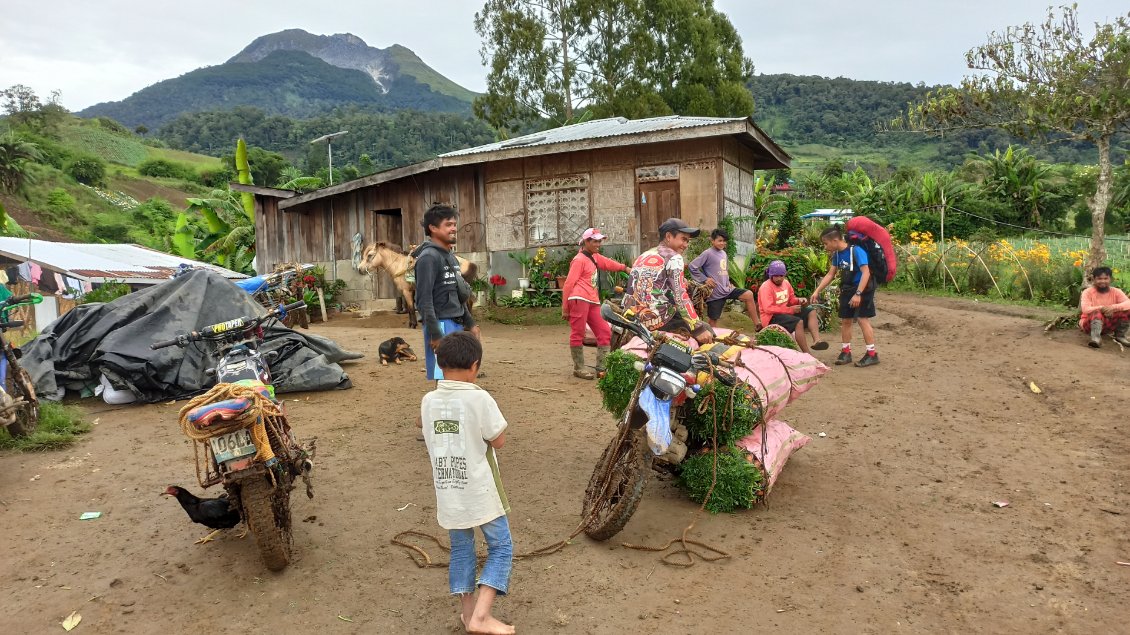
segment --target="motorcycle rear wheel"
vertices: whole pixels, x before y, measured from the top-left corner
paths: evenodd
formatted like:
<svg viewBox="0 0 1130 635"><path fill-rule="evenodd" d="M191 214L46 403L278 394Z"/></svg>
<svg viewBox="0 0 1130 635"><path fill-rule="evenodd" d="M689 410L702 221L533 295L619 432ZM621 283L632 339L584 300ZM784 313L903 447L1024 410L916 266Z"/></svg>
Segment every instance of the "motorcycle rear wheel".
<svg viewBox="0 0 1130 635"><path fill-rule="evenodd" d="M272 571L280 571L288 565L292 548L291 519L288 488L282 482L275 488L264 474L249 479L241 484L240 496L244 519L250 531L254 535L258 550L265 566Z"/></svg>
<svg viewBox="0 0 1130 635"><path fill-rule="evenodd" d="M15 421L7 426L8 433L14 438L25 437L33 434L38 426L39 409L33 382L26 370L9 360L9 369L5 389L12 398L23 398L26 404L15 412Z"/></svg>
<svg viewBox="0 0 1130 635"><path fill-rule="evenodd" d="M631 431L630 436L616 448L615 441L607 447L597 463L585 493L581 518L591 519L583 532L594 540L601 541L607 540L622 530L636 510L641 500L652 461L652 456L645 439L643 429ZM611 470L606 483L603 476Z"/></svg>

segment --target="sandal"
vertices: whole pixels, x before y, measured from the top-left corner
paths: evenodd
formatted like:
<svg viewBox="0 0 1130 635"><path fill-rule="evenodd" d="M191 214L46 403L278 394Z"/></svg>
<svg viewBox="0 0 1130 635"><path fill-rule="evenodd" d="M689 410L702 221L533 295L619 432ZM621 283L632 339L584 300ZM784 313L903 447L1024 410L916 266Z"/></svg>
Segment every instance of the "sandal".
<svg viewBox="0 0 1130 635"><path fill-rule="evenodd" d="M826 350L830 347L827 341L821 341L812 344L811 347L814 350Z"/></svg>

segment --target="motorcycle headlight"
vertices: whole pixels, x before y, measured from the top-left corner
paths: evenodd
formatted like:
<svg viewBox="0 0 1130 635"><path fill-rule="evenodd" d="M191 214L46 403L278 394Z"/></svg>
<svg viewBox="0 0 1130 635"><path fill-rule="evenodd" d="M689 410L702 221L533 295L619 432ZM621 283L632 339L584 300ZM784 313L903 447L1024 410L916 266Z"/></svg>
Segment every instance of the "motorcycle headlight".
<svg viewBox="0 0 1130 635"><path fill-rule="evenodd" d="M658 371L653 375L650 381L651 387L665 400L669 399L677 395L685 389L686 385L686 379L679 373L667 368L660 367Z"/></svg>

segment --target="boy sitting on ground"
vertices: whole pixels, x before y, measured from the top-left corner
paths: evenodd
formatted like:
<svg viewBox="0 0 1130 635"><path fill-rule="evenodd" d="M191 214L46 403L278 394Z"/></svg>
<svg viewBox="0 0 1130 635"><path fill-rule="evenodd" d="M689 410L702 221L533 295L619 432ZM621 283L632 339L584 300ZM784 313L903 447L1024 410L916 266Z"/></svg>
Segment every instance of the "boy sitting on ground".
<svg viewBox="0 0 1130 635"><path fill-rule="evenodd" d="M775 260L768 265L767 272L768 279L759 287L757 303L761 313L761 323L779 325L793 335L803 353L811 352L805 333L806 325L813 338L812 350L827 350L828 343L820 340L819 329L819 317L806 298L798 298L791 284L787 278L787 268L783 261Z"/></svg>
<svg viewBox="0 0 1130 635"><path fill-rule="evenodd" d="M469 633L512 634L516 629L494 618L491 612L495 596L507 594L511 570L513 550L508 518L509 506L501 481L494 449L503 447L507 423L491 395L475 384L482 357L482 343L468 331L457 331L440 339L435 352L438 366L444 373L435 390L425 395L421 407L424 437L432 464L439 525L450 531L449 591L460 598L460 619ZM477 526L483 532L489 555L478 578L474 530ZM475 599L476 581L479 595Z"/></svg>
<svg viewBox="0 0 1130 635"><path fill-rule="evenodd" d="M1126 337L1130 326L1130 299L1121 289L1111 286L1113 272L1111 268L1103 266L1094 269L1092 273L1092 286L1082 292L1080 300L1081 315L1080 328L1090 335L1089 346L1093 348L1100 348L1103 334L1113 334L1115 341L1124 346L1130 346L1130 340Z"/></svg>

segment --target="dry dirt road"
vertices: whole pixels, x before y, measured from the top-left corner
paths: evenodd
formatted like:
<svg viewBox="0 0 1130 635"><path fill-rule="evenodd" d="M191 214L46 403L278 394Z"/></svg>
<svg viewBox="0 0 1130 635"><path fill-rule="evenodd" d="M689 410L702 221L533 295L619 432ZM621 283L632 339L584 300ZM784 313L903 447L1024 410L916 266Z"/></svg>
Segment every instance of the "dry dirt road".
<svg viewBox="0 0 1130 635"><path fill-rule="evenodd" d="M791 459L765 508L701 519L694 535L732 553L731 560L679 568L662 565L655 554L621 548L618 543L660 544L678 535L697 510L671 482L652 478L636 516L610 545L580 538L559 554L515 563L512 596L499 601L497 614L526 633L720 633L757 630L784 633L1126 633L1130 593L1130 562L1127 419L1129 351L1087 349L1076 332L1045 335L1028 309L886 294L879 299L880 367L836 369L784 413L784 418L815 439ZM343 320L313 329L372 356L347 367L356 385L349 391L285 396L296 429L319 440L316 499L293 499L295 561L276 575L261 566L251 540L228 535L204 547L192 544L204 531L189 522L175 501L157 496L170 483L195 487L191 448L175 424L177 406L86 407L99 424L73 448L48 454L0 454L0 584L2 633L58 633L61 619L76 610L84 618L75 633L446 633L458 631L455 604L447 595L444 569L419 569L389 538L407 528L438 533L426 451L415 439L416 406L427 387L418 364L381 368L372 355L379 341L396 334L417 342L417 333L374 320ZM593 384L568 377L564 327L485 327L487 387L512 424L501 460L517 551L555 542L575 527L590 470L614 429ZM529 392L519 386L567 388L575 397ZM103 511L98 520L79 521L84 511ZM835 349L817 354L830 364Z"/></svg>

